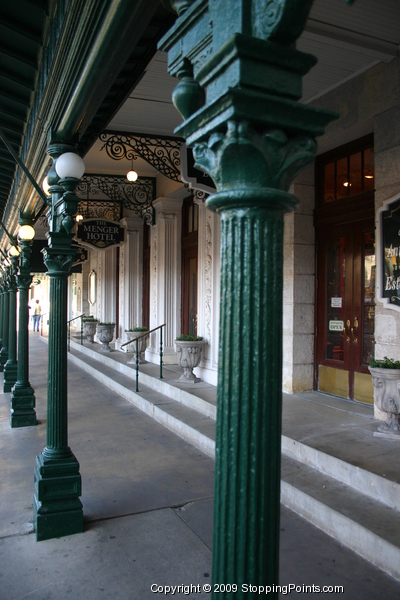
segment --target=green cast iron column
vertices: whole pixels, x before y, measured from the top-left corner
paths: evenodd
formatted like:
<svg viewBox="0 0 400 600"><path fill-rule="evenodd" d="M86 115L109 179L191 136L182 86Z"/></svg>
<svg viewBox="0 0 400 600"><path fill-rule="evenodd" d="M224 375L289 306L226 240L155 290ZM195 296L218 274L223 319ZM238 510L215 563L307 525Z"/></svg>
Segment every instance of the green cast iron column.
<svg viewBox="0 0 400 600"><path fill-rule="evenodd" d="M17 257L11 257L11 268L9 284L9 328L8 351L8 359L4 366L4 375L3 392L10 392L17 379L17 325L17 292L16 275L18 259Z"/></svg>
<svg viewBox="0 0 400 600"><path fill-rule="evenodd" d="M285 212L295 209L297 201L288 191L297 174L315 158L316 138L336 115L298 102L302 93L302 78L317 61L314 57L296 50L296 41L305 25L313 0L186 0L170 0L179 17L160 43L159 48L168 52L168 71L181 80L173 92L173 102L185 120L175 131L193 150L195 166L211 175L217 191L206 201L206 206L221 215L221 271L220 346L217 403L213 560L212 584L225 584L220 594L213 590L211 597L217 599L245 599L258 595L245 586L271 586L278 584L279 552L281 412L282 408L282 342L283 220ZM278 598L278 592L273 589L267 597Z"/></svg>
<svg viewBox="0 0 400 600"><path fill-rule="evenodd" d="M55 169L56 161L61 154L74 151L74 147L61 143L52 143L47 150L53 160L53 164L48 174L48 180L52 197L50 230L48 234L49 244L43 253L50 280L50 312L49 316L47 418L47 445L37 458L35 470L34 521L37 541L83 532L83 517L82 504L79 498L81 494L81 478L78 462L68 445L67 374L67 289L68 277L75 253L71 246L73 236L70 232L74 224L74 219L78 200L69 189L68 182L60 181ZM78 180L72 180L71 185L74 190Z"/></svg>
<svg viewBox="0 0 400 600"><path fill-rule="evenodd" d="M2 323L2 330L3 334L2 341L2 347L0 353L0 372L4 371L4 366L8 359L8 351L9 329L8 325L9 323L9 292L8 279L10 267L6 267L6 273L5 278L3 300Z"/></svg>
<svg viewBox="0 0 400 600"><path fill-rule="evenodd" d="M217 525L214 529L213 550L213 582L263 585L278 581L278 560L279 534L281 416L282 326L282 272L283 210L275 210L280 198L245 195L237 203L232 193L222 199L225 205L221 210L221 304L219 369L214 518ZM221 200L218 195L209 199L209 207L216 209ZM288 194L286 201L288 209L294 207L295 199Z"/></svg>
<svg viewBox="0 0 400 600"><path fill-rule="evenodd" d="M33 278L30 274L30 263L29 259L31 253L30 242L20 241L21 250L19 274L18 273L17 282L19 293L19 304L18 353L17 381L12 389L10 399L11 403L10 424L12 428L18 427L33 426L37 424L35 408L35 398L34 391L29 381L29 311L28 307L29 295L29 288Z"/></svg>
<svg viewBox="0 0 400 600"><path fill-rule="evenodd" d="M3 334L2 336L3 326L3 317L2 319L3 311L3 299L4 295L3 288L2 276L0 279L0 351L1 353L2 344L2 340Z"/></svg>

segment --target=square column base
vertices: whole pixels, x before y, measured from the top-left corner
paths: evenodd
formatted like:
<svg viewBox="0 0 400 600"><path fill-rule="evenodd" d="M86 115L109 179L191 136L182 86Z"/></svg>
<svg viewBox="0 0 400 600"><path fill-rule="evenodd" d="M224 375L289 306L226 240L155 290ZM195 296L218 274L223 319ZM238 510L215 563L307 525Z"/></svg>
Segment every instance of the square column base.
<svg viewBox="0 0 400 600"><path fill-rule="evenodd" d="M34 472L34 483L35 487L34 502L34 524L37 541L61 537L83 532L83 515L82 504L79 498L81 494L81 477L79 471L79 463L71 452L69 457L57 459L47 459L42 454L36 457L36 466Z"/></svg>
<svg viewBox="0 0 400 600"><path fill-rule="evenodd" d="M10 420L10 424L11 428L26 427L32 426L36 426L37 424L36 414L35 411L31 412L24 413L23 411L18 411L17 413L11 409Z"/></svg>
<svg viewBox="0 0 400 600"><path fill-rule="evenodd" d="M12 428L30 426L37 426L36 413L34 409L35 405L34 389L29 385L22 386L17 382L11 392L10 403L11 401L10 424Z"/></svg>
<svg viewBox="0 0 400 600"><path fill-rule="evenodd" d="M7 393L11 392L12 387L14 386L17 380L17 375L18 367L17 362L12 362L12 364L8 360L4 367L4 372L3 393Z"/></svg>
<svg viewBox="0 0 400 600"><path fill-rule="evenodd" d="M4 367L5 365L8 360L8 350L3 348L2 348L0 352L0 372L2 372L4 371Z"/></svg>
<svg viewBox="0 0 400 600"><path fill-rule="evenodd" d="M83 532L83 513L82 508L72 511L65 511L58 513L41 514L40 511L42 508L41 504L37 502L36 496L34 496L34 524L36 535L36 541L42 541L71 535Z"/></svg>

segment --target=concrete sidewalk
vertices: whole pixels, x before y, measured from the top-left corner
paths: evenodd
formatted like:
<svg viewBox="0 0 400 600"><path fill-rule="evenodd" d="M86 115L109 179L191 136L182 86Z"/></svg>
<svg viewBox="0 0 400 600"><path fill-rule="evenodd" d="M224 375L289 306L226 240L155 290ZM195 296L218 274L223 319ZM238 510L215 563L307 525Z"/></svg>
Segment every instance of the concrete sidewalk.
<svg viewBox="0 0 400 600"><path fill-rule="evenodd" d="M0 600L63 600L68 598L87 600L102 598L147 600L164 594L151 591L152 584L159 586L194 585L192 593L178 592L173 597L210 598L202 587L211 583L212 516L214 462L73 365L69 364L69 444L79 461L82 478L85 530L83 534L37 543L33 534L33 470L36 456L46 444L47 346L40 341L38 334L30 333L30 379L36 395L39 426L12 430L9 425L9 394L0 394ZM370 600L384 597L389 600L400 597L400 585L287 509L281 509L281 585L335 585L344 587L343 598ZM290 597L313 598L316 594L291 591ZM247 597L260 597L250 592Z"/></svg>

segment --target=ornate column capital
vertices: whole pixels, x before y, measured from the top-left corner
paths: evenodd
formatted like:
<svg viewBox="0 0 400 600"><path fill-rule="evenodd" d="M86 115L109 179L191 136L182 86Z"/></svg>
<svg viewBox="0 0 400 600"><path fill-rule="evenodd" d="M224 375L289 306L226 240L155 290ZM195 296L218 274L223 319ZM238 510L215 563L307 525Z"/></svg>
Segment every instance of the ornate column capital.
<svg viewBox="0 0 400 600"><path fill-rule="evenodd" d="M175 214L181 212L183 200L174 198L160 197L152 203L156 211L156 219L160 213Z"/></svg>
<svg viewBox="0 0 400 600"><path fill-rule="evenodd" d="M32 281L30 258L32 250L31 249L31 242L24 240L19 240L19 244L21 248L19 259L19 266L17 278L17 286L19 290L24 289L28 289Z"/></svg>
<svg viewBox="0 0 400 600"><path fill-rule="evenodd" d="M194 155L197 165L212 177L215 182L218 192L233 189L271 189L287 191L296 175L309 163L313 161L317 146L314 138L304 135L300 135L289 138L282 130L276 129L260 133L247 121L238 122L233 120L228 121L225 134L218 132L211 134L207 142L197 143L194 148Z"/></svg>
<svg viewBox="0 0 400 600"><path fill-rule="evenodd" d="M16 292L17 290L17 283L16 278L18 267L18 257L12 256L10 257L11 263L11 265L9 273L9 291L12 292Z"/></svg>
<svg viewBox="0 0 400 600"><path fill-rule="evenodd" d="M238 190L253 190L258 198L270 196L268 189L287 192L293 180L302 168L315 159L316 147L315 137L323 133L326 126L337 114L298 103L302 92L302 78L317 61L313 56L296 50L294 42L300 34L314 0L253 0L250 9L246 0L210 0L196 3L178 2L175 7L180 15L174 26L160 42L160 48L168 51L170 73L181 79L174 93L174 103L186 120L175 130L193 147L196 167L213 177L218 193L235 190L235 204L237 206ZM282 210L292 210L295 206L294 199L281 195ZM208 202L208 206L217 209L215 199Z"/></svg>
<svg viewBox="0 0 400 600"><path fill-rule="evenodd" d="M121 221L120 220L121 224L125 226L128 234L136 234L143 230L144 222L143 218L137 217L124 217Z"/></svg>

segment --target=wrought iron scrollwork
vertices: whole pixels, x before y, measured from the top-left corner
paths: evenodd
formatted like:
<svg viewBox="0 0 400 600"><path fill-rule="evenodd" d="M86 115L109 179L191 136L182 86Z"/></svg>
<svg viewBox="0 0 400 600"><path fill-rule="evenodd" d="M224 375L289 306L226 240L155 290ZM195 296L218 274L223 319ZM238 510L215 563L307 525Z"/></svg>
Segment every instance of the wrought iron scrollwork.
<svg viewBox="0 0 400 600"><path fill-rule="evenodd" d="M199 202L201 202L200 201L204 203L207 199L209 195L208 193L202 190L196 189L192 189L193 198Z"/></svg>
<svg viewBox="0 0 400 600"><path fill-rule="evenodd" d="M50 225L51 212L49 209L46 213L42 214L37 218L35 222L38 222L40 226L46 229L49 229Z"/></svg>
<svg viewBox="0 0 400 600"><path fill-rule="evenodd" d="M144 219L147 224L154 224L154 209L152 204L156 194L156 179L152 177L139 177L137 181L133 183L126 180L125 176L112 175L84 174L76 190L76 195L81 199L78 206L79 213L85 218L100 218L118 221L122 216L122 208L128 209Z"/></svg>
<svg viewBox="0 0 400 600"><path fill-rule="evenodd" d="M108 156L114 160L135 160L140 157L165 176L177 182L181 182L180 169L180 149L185 140L179 138L175 138L137 134L123 134L106 132L101 134L99 139L104 143L100 150L105 149Z"/></svg>
<svg viewBox="0 0 400 600"><path fill-rule="evenodd" d="M85 219L90 219L94 218L114 221L118 221L122 218L121 211L122 211L120 203L111 202L106 200L99 200L89 199L87 200L83 200L78 203L78 214L80 215Z"/></svg>

